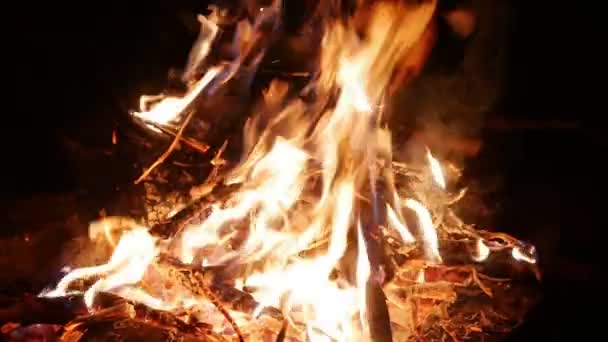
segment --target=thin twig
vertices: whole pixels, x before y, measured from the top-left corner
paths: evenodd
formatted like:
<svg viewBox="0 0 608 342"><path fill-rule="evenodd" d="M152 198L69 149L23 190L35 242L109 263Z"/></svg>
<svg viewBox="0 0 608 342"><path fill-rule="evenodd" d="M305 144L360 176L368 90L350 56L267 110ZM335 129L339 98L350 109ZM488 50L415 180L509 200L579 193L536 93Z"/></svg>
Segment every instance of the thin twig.
<svg viewBox="0 0 608 342"><path fill-rule="evenodd" d="M198 269L187 264L183 264L179 261L170 256L164 255L159 258L158 261L167 267L167 279L177 280L181 284L185 286L191 291L198 296L202 296L208 299L224 317L232 327L240 342L244 342L243 334L242 333L236 322L225 307L220 297L210 289L209 284L210 280L205 277L206 270L202 269ZM252 297L250 298L254 301Z"/></svg>
<svg viewBox="0 0 608 342"><path fill-rule="evenodd" d="M201 289L205 294L205 295L209 300L224 317L226 319L233 329L238 338L239 342L244 342L244 338L242 333L236 322L225 307L222 304L215 294L210 291L207 287L202 287Z"/></svg>
<svg viewBox="0 0 608 342"><path fill-rule="evenodd" d="M472 278L475 283L488 297L492 298L493 294L492 289L488 287L479 279L478 274L475 268L471 266L472 274L471 272Z"/></svg>
<svg viewBox="0 0 608 342"><path fill-rule="evenodd" d="M194 139L190 138L186 136L180 136L179 140L192 148L201 152L205 153L209 150L210 146L204 143L199 142ZM177 134L171 130L159 125L152 122L146 122L146 124L150 125L164 133L171 136L175 138Z"/></svg>
<svg viewBox="0 0 608 342"><path fill-rule="evenodd" d="M194 111L190 111L186 117L175 137L168 149L147 169L143 173L134 183L139 184L143 180L157 167L164 162L164 161L172 152L176 147L185 129L193 116Z"/></svg>
<svg viewBox="0 0 608 342"><path fill-rule="evenodd" d="M469 274L471 278L465 283L470 284L469 281L473 281L474 284L478 286L479 289L483 292L489 297L493 297L492 289L487 286L479 279L477 269L472 266L464 265L462 266L451 266L446 268L446 271L452 270L457 271L461 271L465 272Z"/></svg>
<svg viewBox="0 0 608 342"><path fill-rule="evenodd" d="M452 330L447 327L445 323L441 323L440 325L444 332L448 334L452 340L454 342L460 342L460 340Z"/></svg>

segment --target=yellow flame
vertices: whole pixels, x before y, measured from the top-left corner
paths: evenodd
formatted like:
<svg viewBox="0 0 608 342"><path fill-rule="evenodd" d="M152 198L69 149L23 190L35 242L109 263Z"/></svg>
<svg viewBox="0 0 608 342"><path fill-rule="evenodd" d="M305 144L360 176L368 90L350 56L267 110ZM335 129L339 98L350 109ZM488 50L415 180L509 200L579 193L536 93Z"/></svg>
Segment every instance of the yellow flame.
<svg viewBox="0 0 608 342"><path fill-rule="evenodd" d="M137 223L133 219L122 217L113 216L109 216L97 221L92 222L89 226L89 238L92 240L96 240L103 236L109 244L110 243L114 248L116 244L114 235L115 231L127 229L133 229L138 227Z"/></svg>
<svg viewBox="0 0 608 342"><path fill-rule="evenodd" d="M417 215L425 245L425 252L426 256L430 261L437 262L441 262L441 257L439 253L438 239L430 213L426 207L416 200L412 199L406 199L405 204L408 208L412 209Z"/></svg>

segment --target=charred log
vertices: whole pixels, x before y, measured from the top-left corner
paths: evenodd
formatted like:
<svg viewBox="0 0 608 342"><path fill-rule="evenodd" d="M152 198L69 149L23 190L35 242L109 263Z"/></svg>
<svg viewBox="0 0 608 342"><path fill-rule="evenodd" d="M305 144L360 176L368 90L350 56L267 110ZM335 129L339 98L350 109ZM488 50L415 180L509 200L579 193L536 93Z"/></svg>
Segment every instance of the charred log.
<svg viewBox="0 0 608 342"><path fill-rule="evenodd" d="M208 195L202 197L194 201L170 218L153 226L150 231L154 235L166 239L173 237L186 226L193 223L202 222L209 214L213 203L218 203L234 190L239 185L230 185L218 184L217 186L209 185L213 187Z"/></svg>

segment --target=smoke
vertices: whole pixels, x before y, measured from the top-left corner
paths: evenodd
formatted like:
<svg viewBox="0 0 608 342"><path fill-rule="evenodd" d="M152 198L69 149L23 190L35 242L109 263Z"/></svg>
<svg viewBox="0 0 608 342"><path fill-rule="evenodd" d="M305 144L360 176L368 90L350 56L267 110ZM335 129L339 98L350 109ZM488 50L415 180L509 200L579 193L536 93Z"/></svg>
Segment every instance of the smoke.
<svg viewBox="0 0 608 342"><path fill-rule="evenodd" d="M423 132L427 138L425 142L446 154L450 154L457 159L469 153L474 146L459 148L446 144L446 137L459 141L470 139L469 144L480 136L485 116L497 106L505 89L506 61L509 42L509 29L510 6L508 2L503 0L473 0L461 5L473 10L477 18L475 30L471 36L462 39L452 30L444 19L445 12L454 8L445 8L439 13L437 41L428 62L419 76L407 86L400 90L393 99L393 110L392 125L397 137L397 142L403 142L403 137L414 131Z"/></svg>
<svg viewBox="0 0 608 342"><path fill-rule="evenodd" d="M476 154L480 146L479 138L486 114L490 112L499 104L505 88L506 64L510 35L511 3L505 0L442 0L437 15L437 32L436 43L420 75L389 98L390 126L396 144L406 143L414 131L425 136L424 143L441 156L457 161L464 157ZM255 74L254 88L268 88L271 79L278 77L288 77L291 84L305 83L306 78L291 78L285 75L313 73L318 69L320 41L322 34L318 13L333 14L347 12L350 5L367 1L347 0L331 0L323 1L308 0L304 1L284 1L280 34L264 37L264 39L273 41L266 44L267 52ZM449 13L462 8L473 11L476 17L473 34L463 39L462 27L455 29L446 18ZM257 15L262 4L267 4L269 0L244 0L239 2L242 8L234 13L245 13L251 20ZM212 127L230 121L223 117L220 123L212 122ZM225 130L216 128L215 132L221 133ZM364 23L366 18L357 18Z"/></svg>

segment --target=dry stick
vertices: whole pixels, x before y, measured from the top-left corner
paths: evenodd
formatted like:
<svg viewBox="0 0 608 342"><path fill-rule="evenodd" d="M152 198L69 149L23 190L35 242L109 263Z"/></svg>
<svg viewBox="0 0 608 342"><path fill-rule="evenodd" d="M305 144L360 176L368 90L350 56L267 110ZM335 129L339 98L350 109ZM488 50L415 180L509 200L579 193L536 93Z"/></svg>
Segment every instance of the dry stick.
<svg viewBox="0 0 608 342"><path fill-rule="evenodd" d="M360 254L364 247L367 253L370 270L370 275L365 284L366 290L367 319L369 326L369 332L371 340L375 342L389 342L393 340L392 329L390 325L390 316L387 304L387 299L382 287L387 270L386 254L385 256L380 224L383 222L377 222L376 218L373 214L367 221L362 230L363 240L358 247ZM375 194L372 205L376 203L384 203L385 189L385 183L377 181L373 186ZM363 206L369 208L371 212L375 211L367 203L361 202ZM376 217L385 217L384 213L380 213ZM384 209L376 208L380 211Z"/></svg>
<svg viewBox="0 0 608 342"><path fill-rule="evenodd" d="M285 341L288 324L288 320L286 319L284 319L282 324L281 329L278 334L276 339L275 342L283 342Z"/></svg>
<svg viewBox="0 0 608 342"><path fill-rule="evenodd" d="M202 291L205 295L230 324L238 338L239 342L244 342L244 338L242 333L235 320L234 319L222 304L220 300L206 287L201 287Z"/></svg>
<svg viewBox="0 0 608 342"><path fill-rule="evenodd" d="M193 116L194 112L195 111L191 110L186 117L175 137L168 149L145 171L144 170L143 174L133 183L138 184L143 180L157 167L164 162L165 159L170 155L177 145L185 129Z"/></svg>
<svg viewBox="0 0 608 342"><path fill-rule="evenodd" d="M454 332L445 325L447 324L440 324L440 325L444 332L448 334L452 340L452 342L460 342L460 339L458 339Z"/></svg>
<svg viewBox="0 0 608 342"><path fill-rule="evenodd" d="M479 279L477 271L474 267L471 267L471 273L472 279L477 286L489 297L493 297L493 293L491 288L488 287Z"/></svg>
<svg viewBox="0 0 608 342"><path fill-rule="evenodd" d="M216 294L212 292L206 279L204 270L197 269L191 265L183 264L179 261L169 256L162 256L158 261L161 262L167 268L169 280L170 279L176 280L186 287L196 295L204 297L208 299L224 317L232 327L240 342L245 342L241 331L237 324Z"/></svg>
<svg viewBox="0 0 608 342"><path fill-rule="evenodd" d="M190 138L186 136L180 136L179 140L192 148L202 153L206 153L209 150L210 146L204 143L199 142L194 139ZM164 127L160 125L150 122L145 123L149 125L161 131L161 132L171 136L175 138L177 134L171 130Z"/></svg>

